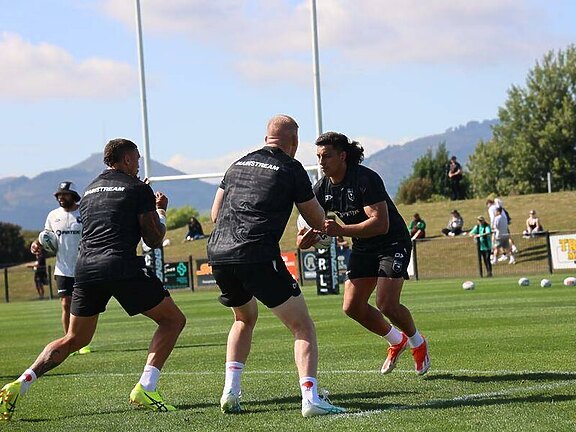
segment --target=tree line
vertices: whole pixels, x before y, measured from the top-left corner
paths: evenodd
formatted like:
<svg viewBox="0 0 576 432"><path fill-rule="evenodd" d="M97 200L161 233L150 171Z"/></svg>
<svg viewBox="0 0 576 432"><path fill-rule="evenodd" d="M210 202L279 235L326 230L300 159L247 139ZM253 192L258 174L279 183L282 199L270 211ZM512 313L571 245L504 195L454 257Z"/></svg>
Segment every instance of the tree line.
<svg viewBox="0 0 576 432"><path fill-rule="evenodd" d="M480 141L469 159L462 184L467 197L485 197L491 194L503 196L546 192L548 172L555 191L575 190L576 186L576 45L569 45L565 50L549 51L528 73L524 87L513 85L509 90L504 106L499 109L498 115L499 123L493 127L493 137L488 142ZM440 143L435 153L430 150L414 162L412 174L401 183L396 197L397 201L408 204L418 201L431 201L449 196L447 173L449 154L444 143Z"/></svg>

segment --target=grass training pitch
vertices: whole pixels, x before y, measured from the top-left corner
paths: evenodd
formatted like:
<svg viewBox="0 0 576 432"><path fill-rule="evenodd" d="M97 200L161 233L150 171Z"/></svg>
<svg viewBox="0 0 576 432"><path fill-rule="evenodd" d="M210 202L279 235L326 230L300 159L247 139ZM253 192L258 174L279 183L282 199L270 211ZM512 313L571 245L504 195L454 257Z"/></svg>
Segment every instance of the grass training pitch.
<svg viewBox="0 0 576 432"><path fill-rule="evenodd" d="M320 349L319 384L330 391L331 401L348 409L348 414L304 419L300 413L300 394L292 350L293 340L288 330L262 305L250 356L243 378L243 404L246 414L223 415L218 406L223 384L226 338L232 318L231 312L217 302L217 291L173 292L173 297L188 318L188 323L163 371L158 388L167 402L177 406L177 412L159 413L136 409L128 403L128 395L141 374L154 324L143 316L129 318L113 299L100 319L91 354L72 357L35 383L25 397L20 399L12 421L0 424L0 430L17 431L424 431L576 431L576 387L575 346L576 288L561 285L565 275L542 276L552 279L552 287L543 289L536 283L519 288L516 277L475 280L476 290L468 291L461 289L462 279L406 282L402 300L411 309L418 327L429 341L432 366L427 376L417 377L409 350L403 354L395 371L387 376L379 373L388 344L341 313L342 296L317 296L312 286L303 288L316 326ZM62 334L58 301L29 301L0 305L0 376L2 385L17 378L28 367L46 343Z"/></svg>

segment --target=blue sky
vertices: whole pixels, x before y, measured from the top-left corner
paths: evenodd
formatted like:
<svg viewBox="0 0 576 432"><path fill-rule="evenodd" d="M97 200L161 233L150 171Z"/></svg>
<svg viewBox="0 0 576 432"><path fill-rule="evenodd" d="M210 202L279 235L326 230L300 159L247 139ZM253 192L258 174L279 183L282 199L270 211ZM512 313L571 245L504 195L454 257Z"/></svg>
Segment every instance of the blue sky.
<svg viewBox="0 0 576 432"><path fill-rule="evenodd" d="M317 0L324 131L336 129L362 142L368 155L386 146L440 132L471 120L495 119L511 85L523 85L528 71L549 50L563 49L576 40L576 2L564 0ZM310 12L310 0L140 0L143 23L151 157L188 173L223 172L233 159L262 144L267 120L275 113L289 113L299 122L301 145L298 156L305 164L314 163L315 119L313 93ZM0 0L0 84L1 150L0 177L37 174L74 164L103 149L108 138L127 137L142 145L134 0Z"/></svg>

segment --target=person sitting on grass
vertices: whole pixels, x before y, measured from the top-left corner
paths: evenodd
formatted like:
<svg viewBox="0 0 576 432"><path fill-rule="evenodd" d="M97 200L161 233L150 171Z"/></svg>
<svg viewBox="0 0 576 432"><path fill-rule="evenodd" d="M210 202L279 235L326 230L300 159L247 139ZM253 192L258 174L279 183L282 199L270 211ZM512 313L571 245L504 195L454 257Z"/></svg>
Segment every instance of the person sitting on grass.
<svg viewBox="0 0 576 432"><path fill-rule="evenodd" d="M413 240L425 238L425 232L426 224L424 220L420 216L417 212L413 216L413 218L408 227L412 241Z"/></svg>
<svg viewBox="0 0 576 432"><path fill-rule="evenodd" d="M528 219L526 221L526 228L523 232L523 238L529 238L543 233L544 229L540 222L535 210L530 210Z"/></svg>
<svg viewBox="0 0 576 432"><path fill-rule="evenodd" d="M446 236L455 236L459 235L463 233L463 226L464 222L462 217L458 211L455 209L451 212L451 216L449 220L446 228L442 229L442 234Z"/></svg>
<svg viewBox="0 0 576 432"><path fill-rule="evenodd" d="M197 240L205 238L205 237L201 223L195 217L191 217L191 218L187 225L188 227L188 231L185 238L185 241L190 241Z"/></svg>

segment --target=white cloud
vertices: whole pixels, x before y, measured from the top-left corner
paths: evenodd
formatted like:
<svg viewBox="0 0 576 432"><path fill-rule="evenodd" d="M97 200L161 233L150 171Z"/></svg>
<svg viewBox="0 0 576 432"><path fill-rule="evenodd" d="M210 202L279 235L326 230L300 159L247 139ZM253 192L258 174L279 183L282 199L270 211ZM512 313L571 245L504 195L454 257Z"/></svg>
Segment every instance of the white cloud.
<svg viewBox="0 0 576 432"><path fill-rule="evenodd" d="M387 67L408 62L427 64L458 64L468 68L488 63L508 63L512 61L532 61L548 49L555 48L564 43L555 32L551 9L557 1L487 0L476 2L465 0L332 0L323 0L317 3L322 63L357 65L366 63L373 67ZM311 45L310 0L293 1L285 0L164 0L160 1L142 2L142 14L145 33L185 35L192 41L225 51L236 57L236 69L247 78L261 82L292 77L292 82L301 80L301 74L289 72L310 70ZM102 7L107 15L123 22L130 27L134 27L134 11L131 2L112 0L102 0Z"/></svg>
<svg viewBox="0 0 576 432"><path fill-rule="evenodd" d="M137 89L137 74L130 65L101 58L91 58L84 60L75 59L72 55L62 48L46 43L33 44L23 40L17 33L1 33L0 42L0 99L37 100L47 98L59 98L84 97L102 99L129 94Z"/></svg>

